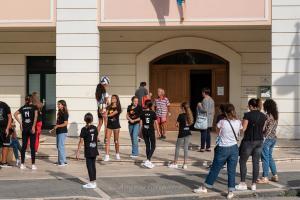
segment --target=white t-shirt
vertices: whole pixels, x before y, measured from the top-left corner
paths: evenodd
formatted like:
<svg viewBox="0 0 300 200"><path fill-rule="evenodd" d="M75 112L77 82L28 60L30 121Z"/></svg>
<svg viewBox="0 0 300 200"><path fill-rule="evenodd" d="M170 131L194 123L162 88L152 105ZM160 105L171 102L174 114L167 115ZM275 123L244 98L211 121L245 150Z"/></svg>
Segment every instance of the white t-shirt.
<svg viewBox="0 0 300 200"><path fill-rule="evenodd" d="M226 119L223 119L218 122L217 126L220 130L219 137L220 137L219 146L227 147L230 146L237 144L237 142L235 136L229 123ZM230 120L230 122L232 126L235 131L237 138L239 135L240 131L242 128L242 124L240 120Z"/></svg>

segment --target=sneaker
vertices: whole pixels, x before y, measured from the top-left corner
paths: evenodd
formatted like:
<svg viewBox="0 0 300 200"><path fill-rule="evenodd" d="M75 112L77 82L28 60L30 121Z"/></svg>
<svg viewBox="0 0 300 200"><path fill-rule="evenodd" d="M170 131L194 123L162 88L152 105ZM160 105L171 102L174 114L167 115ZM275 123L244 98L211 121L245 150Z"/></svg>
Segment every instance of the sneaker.
<svg viewBox="0 0 300 200"><path fill-rule="evenodd" d="M169 168L176 169L178 168L178 165L173 163L172 163L168 165Z"/></svg>
<svg viewBox="0 0 300 200"><path fill-rule="evenodd" d="M251 186L251 190L254 191L256 191L256 184L252 184Z"/></svg>
<svg viewBox="0 0 300 200"><path fill-rule="evenodd" d="M109 155L105 155L104 160L102 161L108 162L110 159Z"/></svg>
<svg viewBox="0 0 300 200"><path fill-rule="evenodd" d="M148 165L149 161L150 160L146 160L142 162L141 165L142 167L146 167Z"/></svg>
<svg viewBox="0 0 300 200"><path fill-rule="evenodd" d="M21 163L20 168L22 170L26 169L26 167L23 163L22 165Z"/></svg>
<svg viewBox="0 0 300 200"><path fill-rule="evenodd" d="M244 191L248 189L246 184L240 183L240 184L235 186L235 189L239 191Z"/></svg>
<svg viewBox="0 0 300 200"><path fill-rule="evenodd" d="M7 162L5 163L0 163L0 167L3 168L8 168L12 166L9 166Z"/></svg>
<svg viewBox="0 0 300 200"><path fill-rule="evenodd" d="M146 167L150 169L154 168L156 166L151 162L149 161Z"/></svg>
<svg viewBox="0 0 300 200"><path fill-rule="evenodd" d="M183 164L182 169L186 170L188 168L187 164Z"/></svg>
<svg viewBox="0 0 300 200"><path fill-rule="evenodd" d="M116 153L116 160L121 160L119 152L117 155Z"/></svg>
<svg viewBox="0 0 300 200"><path fill-rule="evenodd" d="M227 197L227 199L232 199L234 197L234 193L232 192L228 192Z"/></svg>
<svg viewBox="0 0 300 200"><path fill-rule="evenodd" d="M274 175L271 179L271 181L276 182L280 181L279 180L279 179L278 175Z"/></svg>
<svg viewBox="0 0 300 200"><path fill-rule="evenodd" d="M63 167L67 166L65 163L63 164L59 164L56 166L60 167Z"/></svg>
<svg viewBox="0 0 300 200"><path fill-rule="evenodd" d="M37 168L35 164L33 164L31 168L33 170L37 170Z"/></svg>
<svg viewBox="0 0 300 200"><path fill-rule="evenodd" d="M134 155L130 155L130 158L134 159L138 157L139 156Z"/></svg>
<svg viewBox="0 0 300 200"><path fill-rule="evenodd" d="M96 183L89 183L82 186L84 189L95 189L97 187Z"/></svg>
<svg viewBox="0 0 300 200"><path fill-rule="evenodd" d="M17 167L20 166L21 162L18 158L16 161L16 164L15 164Z"/></svg>
<svg viewBox="0 0 300 200"><path fill-rule="evenodd" d="M201 153L205 152L205 149L200 149L199 152L203 152Z"/></svg>
<svg viewBox="0 0 300 200"><path fill-rule="evenodd" d="M193 190L194 193L207 193L207 189L204 187L202 186L198 188Z"/></svg>

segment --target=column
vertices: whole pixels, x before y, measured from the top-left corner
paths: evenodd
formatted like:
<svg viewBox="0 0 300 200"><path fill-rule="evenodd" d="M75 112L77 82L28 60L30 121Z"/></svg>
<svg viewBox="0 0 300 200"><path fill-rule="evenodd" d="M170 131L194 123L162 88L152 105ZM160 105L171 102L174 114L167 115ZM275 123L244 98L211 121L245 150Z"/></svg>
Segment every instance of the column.
<svg viewBox="0 0 300 200"><path fill-rule="evenodd" d="M296 0L273 0L272 3L272 84L273 98L277 101L280 113L279 128L278 133L279 137L290 138L300 138L300 63L300 1Z"/></svg>
<svg viewBox="0 0 300 200"><path fill-rule="evenodd" d="M64 99L67 103L69 111L69 135L75 136L79 134L81 128L84 124L83 120L85 113L90 112L94 115L94 121L97 122L96 110L97 106L94 98L96 85L99 83L99 33L97 25L97 0L57 0L57 18L56 41L56 57L57 61L56 66L56 96L57 100Z"/></svg>

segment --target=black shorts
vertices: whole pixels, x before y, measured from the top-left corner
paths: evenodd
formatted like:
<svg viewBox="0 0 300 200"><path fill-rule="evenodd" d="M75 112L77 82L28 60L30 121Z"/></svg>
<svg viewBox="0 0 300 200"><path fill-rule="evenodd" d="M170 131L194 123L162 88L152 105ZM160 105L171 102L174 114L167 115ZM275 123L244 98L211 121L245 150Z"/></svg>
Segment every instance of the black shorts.
<svg viewBox="0 0 300 200"><path fill-rule="evenodd" d="M97 109L98 119L103 119L103 117L99 107Z"/></svg>
<svg viewBox="0 0 300 200"><path fill-rule="evenodd" d="M119 120L113 120L115 121L108 120L107 124L107 128L109 129L113 129L112 130L121 128Z"/></svg>
<svg viewBox="0 0 300 200"><path fill-rule="evenodd" d="M6 129L1 129L0 132L0 146L6 147L10 147L11 141L10 134L6 135L5 130Z"/></svg>

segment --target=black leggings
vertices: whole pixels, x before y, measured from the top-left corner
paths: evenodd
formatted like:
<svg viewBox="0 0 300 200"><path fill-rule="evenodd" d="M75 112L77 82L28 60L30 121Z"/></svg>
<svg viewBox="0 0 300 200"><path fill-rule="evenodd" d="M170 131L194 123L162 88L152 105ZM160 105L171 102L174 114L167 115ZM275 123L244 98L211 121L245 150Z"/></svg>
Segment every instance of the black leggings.
<svg viewBox="0 0 300 200"><path fill-rule="evenodd" d="M261 157L262 147L262 141L252 141L254 142L248 141L242 141L242 143L240 149L240 158L239 162L240 164L241 182L245 182L246 181L247 169L247 161L250 155L252 156L253 173L252 182L252 183L256 183L257 180L259 175L259 161Z"/></svg>
<svg viewBox="0 0 300 200"><path fill-rule="evenodd" d="M143 138L145 142L146 148L146 155L148 160L150 161L153 154L155 150L156 146L156 139L154 130L151 130L143 129L142 134L143 132Z"/></svg>
<svg viewBox="0 0 300 200"><path fill-rule="evenodd" d="M22 141L21 158L21 163L24 164L25 160L25 155L27 147L28 141L28 139L30 139L30 143L31 155L32 164L35 164L35 156L36 152L35 151L35 147L36 135L34 134L32 134L32 129L30 128L24 128L22 132Z"/></svg>
<svg viewBox="0 0 300 200"><path fill-rule="evenodd" d="M87 158L86 159L86 164L88 172L89 178L91 182L96 180L96 168L95 163L96 165L95 161L96 163L96 157L89 157Z"/></svg>

